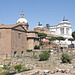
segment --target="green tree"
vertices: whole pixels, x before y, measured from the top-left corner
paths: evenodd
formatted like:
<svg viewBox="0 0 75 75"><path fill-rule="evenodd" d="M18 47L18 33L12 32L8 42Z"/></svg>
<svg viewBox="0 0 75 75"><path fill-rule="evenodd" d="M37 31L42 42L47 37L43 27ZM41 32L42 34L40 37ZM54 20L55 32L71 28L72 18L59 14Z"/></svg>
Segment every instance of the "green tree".
<svg viewBox="0 0 75 75"><path fill-rule="evenodd" d="M42 41L40 41L40 47L41 45L43 49L44 42Z"/></svg>
<svg viewBox="0 0 75 75"><path fill-rule="evenodd" d="M62 39L64 42L65 38L61 36L55 38L59 41L59 44Z"/></svg>
<svg viewBox="0 0 75 75"><path fill-rule="evenodd" d="M47 37L47 34L45 33L38 33L38 37L40 37L40 42L41 40L42 39Z"/></svg>
<svg viewBox="0 0 75 75"><path fill-rule="evenodd" d="M67 39L72 42L71 43L71 45L73 40L74 42L75 39L71 38Z"/></svg>
<svg viewBox="0 0 75 75"><path fill-rule="evenodd" d="M75 40L75 31L73 33L72 31L72 36Z"/></svg>
<svg viewBox="0 0 75 75"><path fill-rule="evenodd" d="M56 37L53 37L49 38L49 42L51 45L52 41L56 40Z"/></svg>
<svg viewBox="0 0 75 75"><path fill-rule="evenodd" d="M65 39L65 38L61 36L55 38L59 41L59 45L61 45L60 41L62 40L63 42ZM58 46L58 58L59 60L59 56L60 46ZM62 51L63 53L63 50Z"/></svg>
<svg viewBox="0 0 75 75"><path fill-rule="evenodd" d="M52 41L56 40L56 37L53 37L49 38L49 41Z"/></svg>
<svg viewBox="0 0 75 75"><path fill-rule="evenodd" d="M34 48L35 49L40 49L40 46L39 45L35 45Z"/></svg>
<svg viewBox="0 0 75 75"><path fill-rule="evenodd" d="M66 39L64 37L60 36L55 38L59 41L59 45L62 43L60 43L61 39L63 41ZM58 50L61 48L59 46L59 49Z"/></svg>
<svg viewBox="0 0 75 75"><path fill-rule="evenodd" d="M50 41L48 42L49 46L49 50L50 50L50 46L51 42Z"/></svg>

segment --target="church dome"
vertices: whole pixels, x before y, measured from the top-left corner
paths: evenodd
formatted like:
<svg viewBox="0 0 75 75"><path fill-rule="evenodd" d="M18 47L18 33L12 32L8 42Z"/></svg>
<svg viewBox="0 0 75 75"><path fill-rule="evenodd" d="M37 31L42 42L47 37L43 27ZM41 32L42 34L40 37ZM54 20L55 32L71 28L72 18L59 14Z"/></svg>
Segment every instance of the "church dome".
<svg viewBox="0 0 75 75"><path fill-rule="evenodd" d="M23 11L22 10L21 19L20 17L17 21L17 23L21 23L28 24L28 22L24 17Z"/></svg>

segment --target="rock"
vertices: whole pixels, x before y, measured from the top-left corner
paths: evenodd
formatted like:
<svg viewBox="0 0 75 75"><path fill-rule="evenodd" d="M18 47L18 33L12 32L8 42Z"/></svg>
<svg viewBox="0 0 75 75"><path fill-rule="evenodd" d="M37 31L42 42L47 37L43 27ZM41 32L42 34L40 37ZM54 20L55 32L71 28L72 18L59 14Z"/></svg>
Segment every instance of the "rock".
<svg viewBox="0 0 75 75"><path fill-rule="evenodd" d="M70 73L73 74L75 73L75 70L71 70Z"/></svg>
<svg viewBox="0 0 75 75"><path fill-rule="evenodd" d="M51 74L54 74L55 72L56 71L51 71Z"/></svg>
<svg viewBox="0 0 75 75"><path fill-rule="evenodd" d="M73 65L73 68L75 68L75 65Z"/></svg>
<svg viewBox="0 0 75 75"><path fill-rule="evenodd" d="M61 71L62 73L66 73L64 72L67 70L63 69Z"/></svg>
<svg viewBox="0 0 75 75"><path fill-rule="evenodd" d="M70 69L66 69L65 73L70 73Z"/></svg>
<svg viewBox="0 0 75 75"><path fill-rule="evenodd" d="M44 70L44 74L47 75L49 75L49 70Z"/></svg>
<svg viewBox="0 0 75 75"><path fill-rule="evenodd" d="M58 72L61 72L61 69L58 69Z"/></svg>

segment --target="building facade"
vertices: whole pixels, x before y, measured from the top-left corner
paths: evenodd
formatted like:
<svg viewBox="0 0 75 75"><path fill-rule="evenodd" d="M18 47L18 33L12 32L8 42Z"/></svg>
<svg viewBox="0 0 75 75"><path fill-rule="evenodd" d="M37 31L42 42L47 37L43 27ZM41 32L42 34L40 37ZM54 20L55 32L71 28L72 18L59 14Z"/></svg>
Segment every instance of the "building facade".
<svg viewBox="0 0 75 75"><path fill-rule="evenodd" d="M72 38L72 29L70 21L69 23L67 19L63 18L63 21L57 24L58 25L53 25L49 27L49 29L52 35L53 33L56 37L61 36L65 38L66 40L65 41L61 41L60 43L64 45L64 43L67 48L69 44L70 46L71 43L72 42L67 39ZM56 43L59 44L59 42L57 39ZM73 41L73 43L74 43L74 42Z"/></svg>
<svg viewBox="0 0 75 75"><path fill-rule="evenodd" d="M32 31L28 30L29 26L28 22L24 17L24 15L22 11L21 17L17 22L16 24L12 25L6 25L0 24L0 58L4 58L18 56L25 56L26 50L29 49L34 49L35 44L36 45L39 45L39 39L37 34L39 33L35 31Z"/></svg>

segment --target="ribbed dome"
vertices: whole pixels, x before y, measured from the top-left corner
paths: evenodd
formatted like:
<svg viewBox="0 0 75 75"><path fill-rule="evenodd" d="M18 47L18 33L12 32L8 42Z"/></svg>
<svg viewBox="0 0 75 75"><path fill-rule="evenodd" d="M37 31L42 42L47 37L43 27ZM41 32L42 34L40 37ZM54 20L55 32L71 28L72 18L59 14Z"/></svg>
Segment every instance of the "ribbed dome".
<svg viewBox="0 0 75 75"><path fill-rule="evenodd" d="M28 22L24 17L23 10L22 12L21 17L22 18L18 19L17 23L21 23L28 24Z"/></svg>
<svg viewBox="0 0 75 75"><path fill-rule="evenodd" d="M26 23L27 25L28 21L24 18L19 18L21 19L18 19L17 23Z"/></svg>

